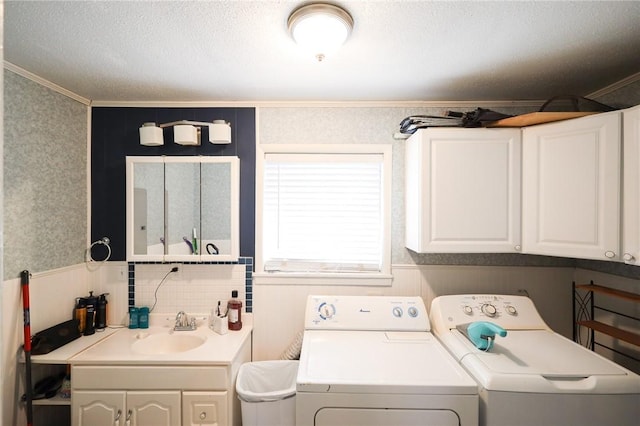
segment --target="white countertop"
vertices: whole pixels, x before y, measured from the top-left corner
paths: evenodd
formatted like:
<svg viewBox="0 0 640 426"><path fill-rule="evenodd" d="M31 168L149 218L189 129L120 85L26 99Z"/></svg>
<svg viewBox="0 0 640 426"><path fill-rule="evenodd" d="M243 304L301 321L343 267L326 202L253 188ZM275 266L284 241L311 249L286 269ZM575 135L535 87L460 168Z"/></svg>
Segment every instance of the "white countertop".
<svg viewBox="0 0 640 426"><path fill-rule="evenodd" d="M152 326L146 329L110 328L90 336L84 336L46 355L32 356L32 363L87 365L133 365L137 364L152 365L226 365L231 364L242 346L251 335L252 327L252 315L242 315L243 327L240 331L230 331L226 334L222 335L216 333L205 324L200 325L196 331L173 331L167 326ZM145 354L137 352L132 345L154 334L171 334L182 336L191 335L199 336L205 341L199 347L182 352L178 352L158 354Z"/></svg>

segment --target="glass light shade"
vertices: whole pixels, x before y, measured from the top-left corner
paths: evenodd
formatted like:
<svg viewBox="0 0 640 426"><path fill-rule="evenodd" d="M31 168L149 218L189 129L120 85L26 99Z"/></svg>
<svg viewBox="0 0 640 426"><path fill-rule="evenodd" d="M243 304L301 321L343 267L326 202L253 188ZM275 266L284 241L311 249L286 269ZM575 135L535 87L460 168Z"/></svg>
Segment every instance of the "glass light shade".
<svg viewBox="0 0 640 426"><path fill-rule="evenodd" d="M177 144L183 145L200 146L200 129L192 125L174 125L174 142Z"/></svg>
<svg viewBox="0 0 640 426"><path fill-rule="evenodd" d="M327 4L312 4L302 7L293 12L289 18L288 23L289 30L294 40L302 47L310 51L320 62L324 59L326 55L333 53L345 42L353 27L353 19L345 10L333 5Z"/></svg>
<svg viewBox="0 0 640 426"><path fill-rule="evenodd" d="M230 124L224 120L213 120L212 124L209 124L209 139L210 143L215 144L231 144L231 129Z"/></svg>
<svg viewBox="0 0 640 426"><path fill-rule="evenodd" d="M142 125L139 129L140 144L146 146L160 146L164 144L163 135L163 130L155 125L157 124L152 122L147 122Z"/></svg>

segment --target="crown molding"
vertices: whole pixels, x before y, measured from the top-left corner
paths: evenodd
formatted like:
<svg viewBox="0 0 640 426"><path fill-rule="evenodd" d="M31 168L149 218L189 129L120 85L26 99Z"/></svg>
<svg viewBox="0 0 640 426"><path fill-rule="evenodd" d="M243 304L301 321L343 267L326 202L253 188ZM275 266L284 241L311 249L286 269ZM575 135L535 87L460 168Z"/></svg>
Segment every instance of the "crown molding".
<svg viewBox="0 0 640 426"><path fill-rule="evenodd" d="M603 88L591 93L585 96L588 98L597 98L609 94L626 86L634 83L640 80L640 72L639 72Z"/></svg>
<svg viewBox="0 0 640 426"><path fill-rule="evenodd" d="M83 97L54 83L44 79L5 60L4 63L4 69L8 70L25 78L35 82L56 92L68 97L85 105L90 106L91 104L91 100Z"/></svg>

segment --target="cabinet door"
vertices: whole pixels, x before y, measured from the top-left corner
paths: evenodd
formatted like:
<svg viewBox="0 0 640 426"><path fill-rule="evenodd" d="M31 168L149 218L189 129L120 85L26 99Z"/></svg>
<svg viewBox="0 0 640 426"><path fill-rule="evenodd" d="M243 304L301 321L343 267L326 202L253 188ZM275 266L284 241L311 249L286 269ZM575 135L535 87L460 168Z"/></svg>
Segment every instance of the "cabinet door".
<svg viewBox="0 0 640 426"><path fill-rule="evenodd" d="M125 407L126 400L124 391L74 391L72 399L72 426L117 426L124 425L126 416Z"/></svg>
<svg viewBox="0 0 640 426"><path fill-rule="evenodd" d="M636 265L640 265L640 106L623 111L624 145L624 175L623 186L624 190L623 199L623 260L627 263Z"/></svg>
<svg viewBox="0 0 640 426"><path fill-rule="evenodd" d="M201 207L202 211L201 230L201 259L209 261L236 261L239 255L239 159L231 157L203 157L201 165Z"/></svg>
<svg viewBox="0 0 640 426"><path fill-rule="evenodd" d="M129 391L127 394L127 415L130 416L132 426L173 426L180 425L181 411L181 395L180 391Z"/></svg>
<svg viewBox="0 0 640 426"><path fill-rule="evenodd" d="M528 127L523 130L523 252L556 256L612 260L620 258L620 180L621 113L613 112L550 124Z"/></svg>
<svg viewBox="0 0 640 426"><path fill-rule="evenodd" d="M228 424L227 413L227 406L228 400L226 391L216 392L188 392L184 391L182 395L182 426L224 426Z"/></svg>
<svg viewBox="0 0 640 426"><path fill-rule="evenodd" d="M165 158L165 191L166 217L165 221L166 229L166 244L165 259L190 261L200 254L200 246L198 242L201 234L200 229L200 162L195 162L189 157L182 157L178 158Z"/></svg>
<svg viewBox="0 0 640 426"><path fill-rule="evenodd" d="M418 131L407 140L405 168L406 190L406 247L417 252L518 252L520 248L520 192L521 170L521 129L427 129Z"/></svg>
<svg viewBox="0 0 640 426"><path fill-rule="evenodd" d="M164 162L162 157L127 157L126 162L127 197L126 201L127 209L127 232L126 236L127 252L128 261L142 260L155 261L163 260L165 252L165 206L164 183Z"/></svg>

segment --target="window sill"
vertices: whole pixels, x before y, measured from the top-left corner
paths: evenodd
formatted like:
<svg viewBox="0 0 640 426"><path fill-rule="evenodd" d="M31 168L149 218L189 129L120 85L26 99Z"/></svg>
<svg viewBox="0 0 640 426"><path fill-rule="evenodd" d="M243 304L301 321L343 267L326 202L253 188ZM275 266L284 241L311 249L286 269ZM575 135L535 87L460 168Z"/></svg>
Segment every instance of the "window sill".
<svg viewBox="0 0 640 426"><path fill-rule="evenodd" d="M330 286L334 285L339 286L360 286L391 287L393 280L393 275L389 274L370 274L328 273L324 274L316 273L253 273L253 285L315 285Z"/></svg>

